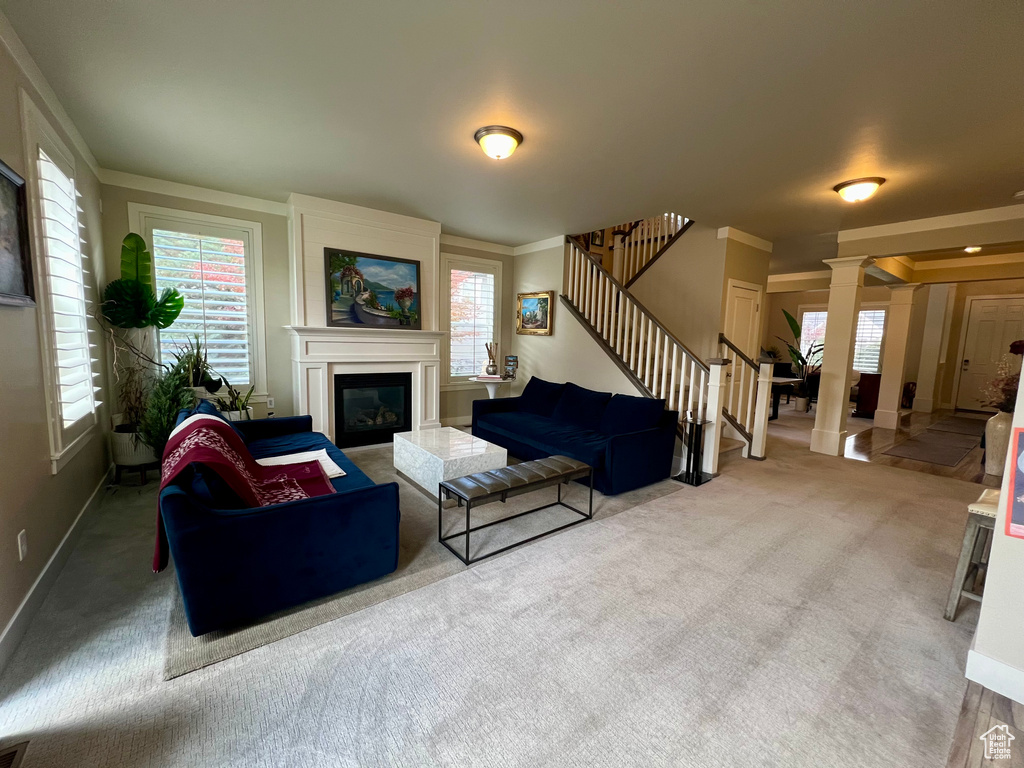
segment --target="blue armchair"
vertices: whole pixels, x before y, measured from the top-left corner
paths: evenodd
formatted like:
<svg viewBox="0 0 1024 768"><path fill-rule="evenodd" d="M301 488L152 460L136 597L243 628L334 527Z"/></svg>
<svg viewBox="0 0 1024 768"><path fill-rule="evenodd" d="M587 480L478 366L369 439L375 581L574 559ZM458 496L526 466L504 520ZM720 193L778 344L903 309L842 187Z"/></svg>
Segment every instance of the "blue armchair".
<svg viewBox="0 0 1024 768"><path fill-rule="evenodd" d="M232 423L246 440L251 454L257 458L325 448L347 475L331 480L337 493L255 509L241 508L239 499L214 476L195 465L160 493L159 504L183 599L189 630L195 636L248 623L274 612L283 610L384 576L397 568L399 545L399 497L397 483L375 484L322 434L313 432L310 416ZM189 414L179 414L179 422Z"/></svg>

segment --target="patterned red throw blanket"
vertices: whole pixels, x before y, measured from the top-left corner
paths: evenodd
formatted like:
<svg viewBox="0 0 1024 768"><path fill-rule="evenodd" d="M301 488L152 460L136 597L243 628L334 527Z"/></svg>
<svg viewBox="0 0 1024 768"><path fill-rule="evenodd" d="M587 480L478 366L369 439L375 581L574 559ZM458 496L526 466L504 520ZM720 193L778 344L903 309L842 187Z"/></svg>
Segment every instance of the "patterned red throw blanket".
<svg viewBox="0 0 1024 768"><path fill-rule="evenodd" d="M193 463L199 463L215 473L250 507L254 508L334 493L335 489L318 461L262 467L254 460L245 444L231 426L216 416L197 414L183 421L171 434L163 455L160 491ZM155 572L162 571L168 563L167 540L162 518L158 509L157 520L157 536L153 567Z"/></svg>

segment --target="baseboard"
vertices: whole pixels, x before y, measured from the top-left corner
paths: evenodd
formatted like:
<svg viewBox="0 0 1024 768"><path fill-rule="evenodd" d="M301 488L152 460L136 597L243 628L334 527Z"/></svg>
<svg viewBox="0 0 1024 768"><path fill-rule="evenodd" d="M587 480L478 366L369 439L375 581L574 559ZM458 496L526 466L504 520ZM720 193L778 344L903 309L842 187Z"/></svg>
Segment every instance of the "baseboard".
<svg viewBox="0 0 1024 768"><path fill-rule="evenodd" d="M107 470L46 564L0 636L0 673L4 670L24 636L32 619L35 615L67 560L77 541L88 512L92 511L99 504L100 492L107 484L113 470L112 466Z"/></svg>
<svg viewBox="0 0 1024 768"><path fill-rule="evenodd" d="M997 693L1007 697L1018 703L1024 704L1024 671L984 655L972 649L968 653L965 676L969 679Z"/></svg>
<svg viewBox="0 0 1024 768"><path fill-rule="evenodd" d="M441 419L441 425L445 427L455 427L470 426L472 422L472 415L467 415L465 416L458 416Z"/></svg>

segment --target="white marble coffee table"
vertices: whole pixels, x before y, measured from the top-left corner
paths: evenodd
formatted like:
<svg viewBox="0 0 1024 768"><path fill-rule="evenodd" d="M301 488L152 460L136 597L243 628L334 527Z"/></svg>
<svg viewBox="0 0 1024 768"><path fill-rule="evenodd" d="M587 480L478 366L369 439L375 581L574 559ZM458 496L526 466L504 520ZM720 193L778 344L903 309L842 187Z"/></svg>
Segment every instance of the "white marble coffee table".
<svg viewBox="0 0 1024 768"><path fill-rule="evenodd" d="M435 498L441 481L507 466L507 450L452 427L439 428L394 434L394 467Z"/></svg>

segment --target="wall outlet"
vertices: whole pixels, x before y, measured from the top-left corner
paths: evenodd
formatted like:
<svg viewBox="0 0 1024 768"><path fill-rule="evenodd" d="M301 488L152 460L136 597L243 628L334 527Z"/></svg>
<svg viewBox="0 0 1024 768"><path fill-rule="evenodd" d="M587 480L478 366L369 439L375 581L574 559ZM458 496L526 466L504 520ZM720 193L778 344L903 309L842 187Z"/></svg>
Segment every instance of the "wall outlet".
<svg viewBox="0 0 1024 768"><path fill-rule="evenodd" d="M275 401L274 397L270 396L268 396L266 402L267 408L270 409L274 409L275 405Z"/></svg>
<svg viewBox="0 0 1024 768"><path fill-rule="evenodd" d="M27 530L23 530L18 533L17 539L19 559L19 562L24 560L28 553Z"/></svg>

